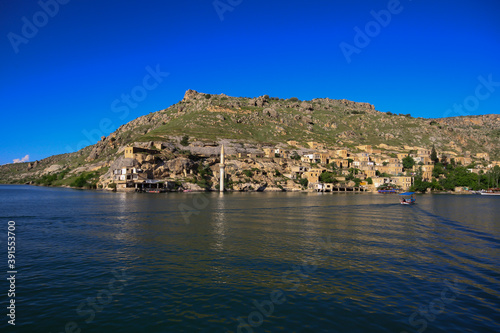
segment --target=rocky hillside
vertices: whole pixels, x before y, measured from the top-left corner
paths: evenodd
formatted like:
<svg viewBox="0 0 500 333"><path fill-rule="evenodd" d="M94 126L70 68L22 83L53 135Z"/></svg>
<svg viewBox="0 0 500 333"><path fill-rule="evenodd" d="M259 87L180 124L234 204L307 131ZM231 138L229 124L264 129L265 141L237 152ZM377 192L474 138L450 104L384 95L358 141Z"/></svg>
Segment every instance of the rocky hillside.
<svg viewBox="0 0 500 333"><path fill-rule="evenodd" d="M432 119L414 118L409 115L377 111L373 105L344 100L320 99L301 101L295 98L286 99L264 96L255 98L231 97L224 95L211 95L188 90L182 100L166 109L140 117L120 127L113 133L99 142L74 153L54 156L32 163L11 164L0 166L0 183L22 183L57 172L66 171L58 185L68 184L62 179L73 179L83 172L94 172L94 178L107 172L110 165L122 154L125 147L131 144L149 146L151 142L162 142L167 149L162 153L165 160L178 158L182 151L188 149L193 153L216 153L216 146L224 139L230 148L228 153L256 151L266 145L271 146L281 144L285 146L287 141L294 140L305 145L309 141L321 142L327 147L352 147L363 144L376 145L383 143L398 147L408 146L435 147L440 151L453 151L459 154L468 151L473 153L488 152L493 160L500 158L500 115L491 115ZM190 146L186 147L179 144L182 137L189 136Z"/></svg>

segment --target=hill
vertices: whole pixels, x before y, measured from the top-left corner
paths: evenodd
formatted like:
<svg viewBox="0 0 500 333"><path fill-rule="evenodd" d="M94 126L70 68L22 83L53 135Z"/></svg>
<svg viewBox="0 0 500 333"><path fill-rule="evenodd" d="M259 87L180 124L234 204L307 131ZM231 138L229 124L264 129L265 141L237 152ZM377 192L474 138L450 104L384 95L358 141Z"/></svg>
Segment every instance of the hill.
<svg viewBox="0 0 500 333"><path fill-rule="evenodd" d="M261 151L263 147L279 146L303 153L307 151L299 147L307 147L307 142L315 142L327 149L346 148L355 152L357 146L365 145L390 147L388 151L405 151L406 147L424 147L429 149L434 145L439 152L450 152L462 157L468 151L472 153L488 153L491 159L499 160L500 154L500 115L492 115L429 119L415 118L408 114L395 114L377 111L372 104L324 98L302 101L295 98L285 99L266 96L251 98L204 94L189 89L181 101L165 109L143 116L123 125L110 135L97 143L74 153L52 156L37 162L0 165L0 183L24 183L37 182L41 184L64 185L83 183L98 183L105 174L109 178L109 169L123 154L125 147L130 146L159 149L153 161L140 161L140 165L147 163L155 177L162 174L155 171L170 161L186 158L192 170L207 162L211 167L216 160L207 160L200 163L200 155L207 158L217 153L216 146L225 141L229 154L244 153ZM181 142L184 136L189 139L189 145L183 146ZM295 140L297 147L286 143ZM159 148L154 148L156 143L161 143Z"/></svg>

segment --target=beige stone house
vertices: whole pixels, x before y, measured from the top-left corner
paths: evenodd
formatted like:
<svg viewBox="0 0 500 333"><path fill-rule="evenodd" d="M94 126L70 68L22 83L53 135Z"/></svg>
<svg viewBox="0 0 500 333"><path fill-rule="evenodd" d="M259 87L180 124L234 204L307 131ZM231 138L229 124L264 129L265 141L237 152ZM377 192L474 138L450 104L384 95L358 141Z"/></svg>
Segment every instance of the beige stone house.
<svg viewBox="0 0 500 333"><path fill-rule="evenodd" d="M134 158L138 157L135 155L141 153L149 154L153 154L158 153L158 151L150 149L143 148L137 147L126 147L124 151L124 157L127 158Z"/></svg>
<svg viewBox="0 0 500 333"><path fill-rule="evenodd" d="M391 177L394 183L395 184L399 186L405 191L409 190L410 188L413 184L413 177L409 176L399 176L397 177Z"/></svg>
<svg viewBox="0 0 500 333"><path fill-rule="evenodd" d="M477 153L473 156L475 156L475 158L479 159L483 159L487 161L489 161L490 157L489 159L489 154L487 153Z"/></svg>
<svg viewBox="0 0 500 333"><path fill-rule="evenodd" d="M321 168L314 168L303 173L303 178L306 178L310 184L316 183L320 181L319 180L320 175L327 169Z"/></svg>

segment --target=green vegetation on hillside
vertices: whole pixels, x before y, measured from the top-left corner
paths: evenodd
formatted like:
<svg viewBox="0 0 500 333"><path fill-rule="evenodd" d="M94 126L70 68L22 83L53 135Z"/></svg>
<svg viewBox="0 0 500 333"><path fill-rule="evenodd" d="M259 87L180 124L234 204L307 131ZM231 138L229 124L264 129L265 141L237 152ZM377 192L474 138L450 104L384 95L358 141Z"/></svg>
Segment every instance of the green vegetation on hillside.
<svg viewBox="0 0 500 333"><path fill-rule="evenodd" d="M438 162L435 167L436 172L433 173L433 178L430 182L422 180L422 174L420 170L415 177L414 184L410 190L424 192L428 189L435 190L443 190L452 191L457 187L465 187L472 190L476 190L485 189L493 187L499 187L500 175L500 167L496 166L486 173L478 174L471 172L465 166L457 166L450 164L444 166Z"/></svg>

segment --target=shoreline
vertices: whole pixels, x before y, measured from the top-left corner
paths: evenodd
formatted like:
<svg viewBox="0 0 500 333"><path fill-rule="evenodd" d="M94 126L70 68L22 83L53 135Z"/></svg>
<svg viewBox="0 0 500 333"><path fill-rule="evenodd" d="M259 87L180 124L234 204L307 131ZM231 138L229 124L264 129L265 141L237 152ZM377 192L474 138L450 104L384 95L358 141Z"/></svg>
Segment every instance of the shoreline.
<svg viewBox="0 0 500 333"><path fill-rule="evenodd" d="M236 190L225 190L224 192L220 192L217 190L188 190L190 191L167 190L163 192L156 193L152 193L135 191L135 189L127 190L119 190L96 188L97 189L73 187L67 185L59 186L52 186L32 184L8 184L0 183L0 185L9 186L29 186L49 188L58 188L78 190L114 193L136 193L151 194L174 193L319 193L326 194L341 193L345 194L349 193L356 194L369 194L392 195L398 195L398 193L378 193L378 191L330 191L326 192L311 190L289 190L291 191L283 190L261 190L263 191L255 190L238 191ZM474 193L468 192L440 191L431 191L425 193L415 192L420 195L429 194L437 195L441 194L460 195L477 195Z"/></svg>

